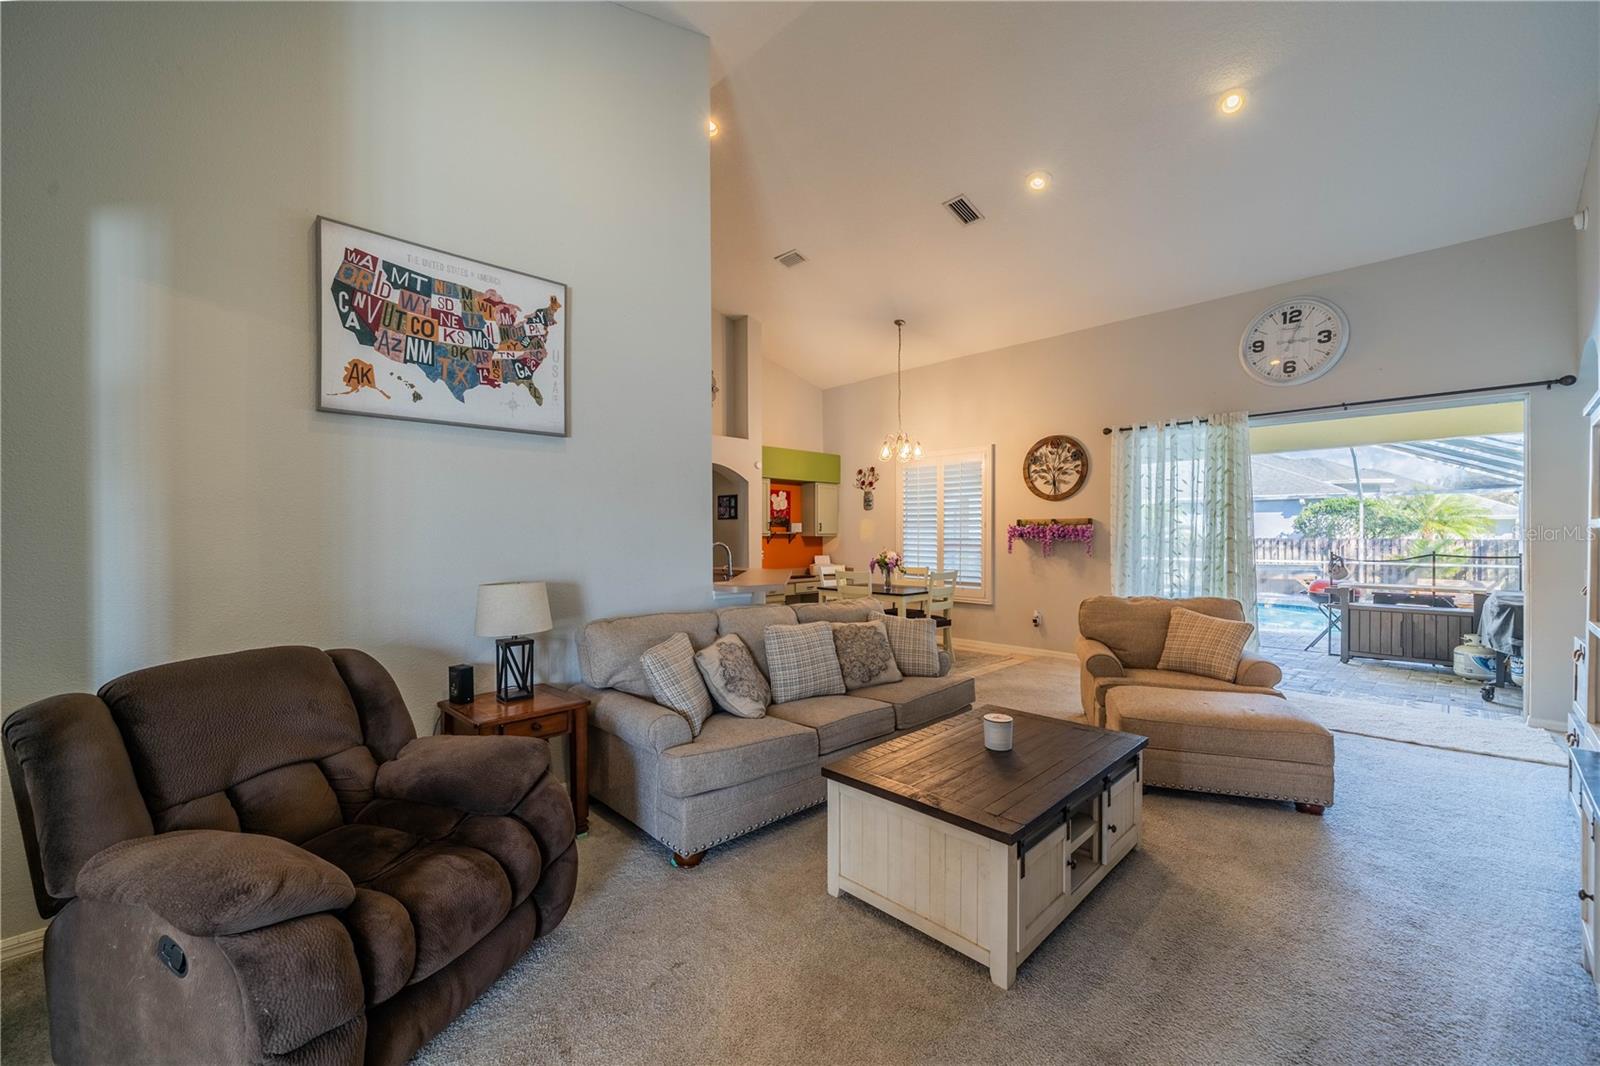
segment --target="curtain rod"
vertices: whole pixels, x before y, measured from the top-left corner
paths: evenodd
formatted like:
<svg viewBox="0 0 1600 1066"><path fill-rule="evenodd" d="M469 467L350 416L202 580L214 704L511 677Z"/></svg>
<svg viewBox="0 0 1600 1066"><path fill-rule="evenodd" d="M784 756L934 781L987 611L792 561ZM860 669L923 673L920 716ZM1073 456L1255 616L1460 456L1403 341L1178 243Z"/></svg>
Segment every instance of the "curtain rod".
<svg viewBox="0 0 1600 1066"><path fill-rule="evenodd" d="M1455 397L1538 387L1549 389L1556 385L1571 386L1577 383L1576 375L1568 374L1556 378L1493 386L1486 386L1385 398L1342 402L1265 412L1251 413L1251 418L1267 418L1399 403ZM1130 432L1135 426L1124 426L1114 429L1108 426L1102 429L1104 436L1117 432ZM1177 420L1174 425L1208 424L1208 418Z"/></svg>

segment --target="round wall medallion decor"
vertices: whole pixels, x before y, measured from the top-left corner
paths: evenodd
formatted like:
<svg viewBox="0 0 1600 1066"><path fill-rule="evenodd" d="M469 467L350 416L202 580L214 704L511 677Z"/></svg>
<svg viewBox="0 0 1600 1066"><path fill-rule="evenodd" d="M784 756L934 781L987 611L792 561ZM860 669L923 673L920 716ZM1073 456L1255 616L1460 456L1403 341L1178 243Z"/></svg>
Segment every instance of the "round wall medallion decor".
<svg viewBox="0 0 1600 1066"><path fill-rule="evenodd" d="M1061 435L1043 437L1026 453L1023 463L1023 475L1029 489L1037 496L1050 501L1059 501L1071 497L1081 488L1088 472L1088 455L1082 443L1073 437Z"/></svg>

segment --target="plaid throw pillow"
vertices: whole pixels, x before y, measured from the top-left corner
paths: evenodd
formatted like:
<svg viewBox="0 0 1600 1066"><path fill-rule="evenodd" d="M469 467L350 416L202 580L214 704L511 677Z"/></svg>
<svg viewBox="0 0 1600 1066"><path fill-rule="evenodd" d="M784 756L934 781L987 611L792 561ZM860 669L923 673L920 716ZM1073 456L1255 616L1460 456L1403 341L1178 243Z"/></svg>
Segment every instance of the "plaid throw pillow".
<svg viewBox="0 0 1600 1066"><path fill-rule="evenodd" d="M874 618L884 624L894 659L902 676L941 677L937 629L935 621L928 617L914 619L897 616L879 615Z"/></svg>
<svg viewBox="0 0 1600 1066"><path fill-rule="evenodd" d="M764 635L773 702L777 704L816 696L845 694L846 688L836 653L830 622L819 621L805 624L768 626Z"/></svg>
<svg viewBox="0 0 1600 1066"><path fill-rule="evenodd" d="M711 699L695 661L695 651L687 633L678 633L644 652L639 661L648 685L656 702L678 713L688 721L692 736L698 736L704 723L714 710Z"/></svg>
<svg viewBox="0 0 1600 1066"><path fill-rule="evenodd" d="M1244 649L1254 630L1253 623L1223 619L1177 607L1171 611L1168 633L1158 669L1182 672L1231 681L1235 678Z"/></svg>

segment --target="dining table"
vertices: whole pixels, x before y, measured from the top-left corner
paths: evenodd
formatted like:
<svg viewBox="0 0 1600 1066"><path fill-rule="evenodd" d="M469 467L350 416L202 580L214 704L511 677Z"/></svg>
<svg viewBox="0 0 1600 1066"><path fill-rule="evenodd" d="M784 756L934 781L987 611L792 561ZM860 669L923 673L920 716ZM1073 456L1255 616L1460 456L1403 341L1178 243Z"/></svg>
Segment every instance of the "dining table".
<svg viewBox="0 0 1600 1066"><path fill-rule="evenodd" d="M925 584L872 582L869 587L870 595L882 601L886 601L895 609L892 613L903 613L920 603L925 613L930 611L932 590Z"/></svg>

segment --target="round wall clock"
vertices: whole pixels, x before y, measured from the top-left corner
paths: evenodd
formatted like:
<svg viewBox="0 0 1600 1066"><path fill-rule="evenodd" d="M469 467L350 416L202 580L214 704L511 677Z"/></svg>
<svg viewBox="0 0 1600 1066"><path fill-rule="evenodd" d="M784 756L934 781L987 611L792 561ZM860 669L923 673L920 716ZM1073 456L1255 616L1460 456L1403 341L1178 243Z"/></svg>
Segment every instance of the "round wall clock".
<svg viewBox="0 0 1600 1066"><path fill-rule="evenodd" d="M1287 386L1312 381L1330 371L1346 352L1350 327L1345 314L1331 302L1317 297L1300 296L1281 301L1264 311L1247 327L1240 341L1239 360L1249 375L1268 386Z"/></svg>
<svg viewBox="0 0 1600 1066"><path fill-rule="evenodd" d="M1059 501L1074 495L1082 486L1088 471L1087 451L1078 439L1063 435L1053 435L1041 439L1026 453L1023 463L1023 475L1029 489L1037 496L1050 501Z"/></svg>

